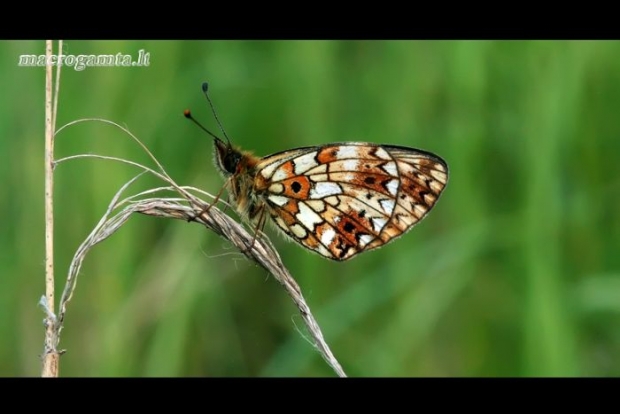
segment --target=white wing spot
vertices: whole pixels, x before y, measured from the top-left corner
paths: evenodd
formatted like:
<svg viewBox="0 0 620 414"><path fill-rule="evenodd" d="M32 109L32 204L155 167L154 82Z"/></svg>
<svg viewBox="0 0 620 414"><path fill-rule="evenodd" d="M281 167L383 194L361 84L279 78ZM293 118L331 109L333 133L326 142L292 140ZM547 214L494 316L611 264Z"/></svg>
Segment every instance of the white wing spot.
<svg viewBox="0 0 620 414"><path fill-rule="evenodd" d="M339 194L343 193L341 187L336 183L327 181L323 182L317 182L311 189L308 196L312 199L317 199L322 198L333 195Z"/></svg>
<svg viewBox="0 0 620 414"><path fill-rule="evenodd" d="M381 159L387 160L391 160L393 159L387 151L382 148L378 148L375 152L375 156Z"/></svg>
<svg viewBox="0 0 620 414"><path fill-rule="evenodd" d="M280 164L276 162L273 163L261 169L260 172L266 179L270 179L275 170Z"/></svg>
<svg viewBox="0 0 620 414"><path fill-rule="evenodd" d="M359 161L355 159L348 159L343 162L343 167L345 171L357 171L359 167Z"/></svg>
<svg viewBox="0 0 620 414"><path fill-rule="evenodd" d="M387 163L382 166L382 169L388 173L390 175L396 177L398 176L398 172L397 168L396 163L392 161Z"/></svg>
<svg viewBox="0 0 620 414"><path fill-rule="evenodd" d="M290 177L290 174L286 172L283 168L280 168L276 170L271 179L273 180L271 181L280 181L286 179Z"/></svg>
<svg viewBox="0 0 620 414"><path fill-rule="evenodd" d="M376 233L379 233L386 223L386 220L383 218L378 218L373 217L371 220L372 226Z"/></svg>
<svg viewBox="0 0 620 414"><path fill-rule="evenodd" d="M382 208L386 214L391 215L394 209L395 203L396 202L392 199L381 199L379 202Z"/></svg>
<svg viewBox="0 0 620 414"><path fill-rule="evenodd" d="M335 230L334 229L330 227L325 230L321 235L321 243L326 246L329 246L332 242L334 238L335 234Z"/></svg>
<svg viewBox="0 0 620 414"><path fill-rule="evenodd" d="M370 235L366 234L364 234L360 236L359 241L359 247L362 248L365 246L374 239L374 237Z"/></svg>
<svg viewBox="0 0 620 414"><path fill-rule="evenodd" d="M310 230L314 230L314 226L319 223L323 222L323 219L315 212L303 202L299 202L299 211L296 215L296 219L303 224L306 228Z"/></svg>
<svg viewBox="0 0 620 414"><path fill-rule="evenodd" d="M275 195L269 195L268 198L271 202L279 206L283 206L287 203L289 199L287 197Z"/></svg>
<svg viewBox="0 0 620 414"><path fill-rule="evenodd" d="M337 155L336 155L339 159L354 158L359 158L358 152L358 147L356 146L341 146L337 147Z"/></svg>
<svg viewBox="0 0 620 414"><path fill-rule="evenodd" d="M305 154L301 156L294 159L295 166L294 170L297 175L301 175L310 169L316 167L318 164L315 158L317 154L316 152L310 152L312 153Z"/></svg>
<svg viewBox="0 0 620 414"><path fill-rule="evenodd" d="M390 194L396 197L398 189L399 185L399 181L398 179L394 179L387 183L386 187Z"/></svg>

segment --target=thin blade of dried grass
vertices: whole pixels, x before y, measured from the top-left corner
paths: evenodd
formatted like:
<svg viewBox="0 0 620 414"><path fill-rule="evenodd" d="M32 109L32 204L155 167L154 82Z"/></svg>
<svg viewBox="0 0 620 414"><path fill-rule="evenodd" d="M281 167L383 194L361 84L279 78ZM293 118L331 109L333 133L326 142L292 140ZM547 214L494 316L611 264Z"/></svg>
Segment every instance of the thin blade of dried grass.
<svg viewBox="0 0 620 414"><path fill-rule="evenodd" d="M209 204L196 197L192 196L191 206L187 205L187 200L183 198L152 198L133 201L134 195L119 202L120 197L124 190L144 173L143 172L121 188L114 197L104 215L91 233L78 249L71 263L66 285L61 298L59 315L57 319L59 333L61 331L66 311L66 306L74 291L81 266L86 255L94 245L106 239L119 230L134 212L157 217L170 218L199 223L232 243L247 257L271 273L285 289L297 307L317 349L324 359L340 377L345 377L346 375L325 340L319 325L313 315L297 283L283 264L277 252L269 240L261 234L252 242L254 238L243 226L216 207ZM115 215L111 216L113 210L126 202L128 205ZM141 193L151 193L157 190L171 190L175 187L163 187ZM179 187L187 194L187 187Z"/></svg>
<svg viewBox="0 0 620 414"><path fill-rule="evenodd" d="M143 172L128 182L116 193L102 218L76 252L70 266L66 284L61 298L59 317L55 318L56 332L55 343L58 344L59 338L66 312L66 307L75 289L80 268L86 255L94 245L108 238L122 226L133 212L159 217L180 219L199 223L232 243L247 257L271 273L285 289L297 307L318 351L339 377L346 377L345 373L326 342L319 326L302 294L300 287L283 264L276 250L266 236L261 232L255 237L247 232L243 226L214 206L193 195L194 191L214 199L212 195L201 190L176 184L159 162L141 141L126 128L114 122L98 119L83 119L71 122L60 128L56 134L68 127L81 122L90 121L102 122L117 127L130 136L148 155L156 164L161 173L138 163L115 157L89 154L80 154L57 160L56 164L73 159L89 157L110 160L127 164L143 169ZM145 191L118 201L122 193L146 171L167 182L170 186ZM161 190L174 190L183 198L151 198L134 201L138 196L154 193ZM125 204L129 204L115 215L110 216L114 210Z"/></svg>
<svg viewBox="0 0 620 414"><path fill-rule="evenodd" d="M167 217L190 221L197 221L235 245L241 253L271 273L275 278L285 289L297 307L317 349L324 359L340 377L346 377L345 373L326 342L319 325L312 313L303 295L299 286L282 262L280 257L268 238L260 236L252 243L254 237L247 232L244 227L217 208L206 203L191 208L178 203L163 199L159 200L152 200L145 203L139 202L135 204L136 212L159 217Z"/></svg>

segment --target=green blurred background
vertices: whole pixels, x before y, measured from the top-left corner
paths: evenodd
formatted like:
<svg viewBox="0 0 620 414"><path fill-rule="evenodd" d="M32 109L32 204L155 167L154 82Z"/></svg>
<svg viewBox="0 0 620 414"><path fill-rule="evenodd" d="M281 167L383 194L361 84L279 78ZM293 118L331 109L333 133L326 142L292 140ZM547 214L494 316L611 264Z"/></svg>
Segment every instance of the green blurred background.
<svg viewBox="0 0 620 414"><path fill-rule="evenodd" d="M411 146L434 152L446 159L452 171L448 187L430 217L398 241L344 263L331 262L277 236L272 237L284 261L301 286L336 357L350 376L618 376L620 372L620 42L590 41L66 41L65 54L137 54L141 48L150 53L149 67L62 68L57 128L79 118L102 117L125 125L153 151L177 182L217 193L223 182L213 165L211 139L181 115L186 107L213 131L217 129L199 85L207 79L220 119L235 143L261 156L295 147L353 140ZM301 318L285 291L267 272L246 260L225 241L198 225L138 215L86 257L62 333L61 376L334 376L307 339ZM19 54L44 54L44 41L5 41L0 43L1 85L0 195L2 222L0 234L0 376L39 376L44 333L38 300L44 293L44 68L18 67ZM85 159L59 165L55 172L55 260L58 297L73 253L99 220L114 193L138 170L108 161ZM83 123L63 131L56 139L56 158L81 153L106 154L148 163L144 153L118 129L99 123ZM130 189L134 191L161 184L149 176Z"/></svg>

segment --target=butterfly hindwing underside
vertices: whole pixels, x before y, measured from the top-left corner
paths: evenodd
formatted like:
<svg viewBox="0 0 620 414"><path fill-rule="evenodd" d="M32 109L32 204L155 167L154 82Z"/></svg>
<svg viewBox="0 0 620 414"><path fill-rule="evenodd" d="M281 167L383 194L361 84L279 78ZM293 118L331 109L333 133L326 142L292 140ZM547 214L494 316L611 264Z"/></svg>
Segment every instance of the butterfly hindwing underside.
<svg viewBox="0 0 620 414"><path fill-rule="evenodd" d="M327 258L340 261L349 259L362 252L382 246L402 235L428 214L437 201L448 181L448 166L439 156L423 151L406 147L353 142L339 143L294 149L259 158L216 140L216 164L228 178L227 185L233 201L241 215L256 223L259 217L265 214L289 237L303 246Z"/></svg>

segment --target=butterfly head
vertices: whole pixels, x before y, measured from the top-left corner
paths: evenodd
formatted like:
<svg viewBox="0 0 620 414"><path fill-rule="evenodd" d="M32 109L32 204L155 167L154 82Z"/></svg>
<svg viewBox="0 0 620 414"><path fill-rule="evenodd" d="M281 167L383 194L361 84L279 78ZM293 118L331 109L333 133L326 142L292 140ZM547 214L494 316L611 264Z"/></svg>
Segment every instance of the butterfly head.
<svg viewBox="0 0 620 414"><path fill-rule="evenodd" d="M226 143L215 137L214 144L215 164L226 177L227 177L236 173L240 162L242 158L241 152L233 147L230 143Z"/></svg>

